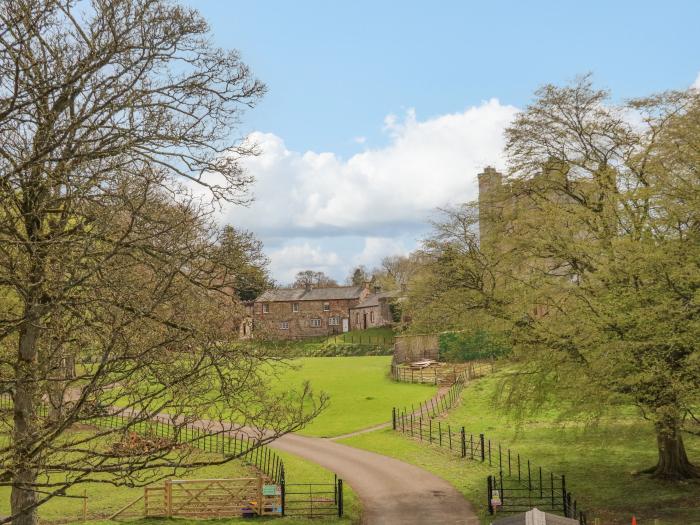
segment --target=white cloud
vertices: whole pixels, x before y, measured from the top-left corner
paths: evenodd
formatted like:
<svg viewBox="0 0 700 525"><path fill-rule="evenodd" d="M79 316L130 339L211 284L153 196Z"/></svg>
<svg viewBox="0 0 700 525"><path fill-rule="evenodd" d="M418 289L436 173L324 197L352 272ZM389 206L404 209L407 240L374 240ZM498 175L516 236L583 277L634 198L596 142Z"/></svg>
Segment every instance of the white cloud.
<svg viewBox="0 0 700 525"><path fill-rule="evenodd" d="M387 256L396 255L407 255L410 251L402 241L393 238L381 237L367 237L364 242L364 247L361 253L360 253L353 258L354 266L363 265L370 269L378 266L382 259Z"/></svg>
<svg viewBox="0 0 700 525"><path fill-rule="evenodd" d="M419 120L411 108L404 116L387 115L382 126L390 141L385 147L372 149L364 141L365 150L346 159L332 152L296 151L288 149L281 137L271 133L255 132L249 138L260 146L261 155L244 160L245 166L256 181L253 189L255 200L248 208L224 207L221 220L253 231L269 246L277 246L269 251L273 275L279 282L290 282L297 271L307 269L321 270L341 280L354 264L377 265L383 256L407 252L414 247L416 238L425 232L425 223L436 207L474 199L477 195L477 173L487 165L503 166L504 129L512 120L518 109L493 99L460 112ZM351 240L345 244L340 238Z"/></svg>
<svg viewBox="0 0 700 525"><path fill-rule="evenodd" d="M385 130L392 139L387 147L360 152L345 160L331 152L298 152L287 149L282 138L270 133L254 132L250 138L261 146L262 155L245 160L245 165L256 179L255 190L256 201L248 209L234 208L226 213L225 221L239 224L267 235L321 236L330 234L376 234L384 228L408 228L423 221L434 207L476 198L476 175L486 165L503 166L503 130L517 112L516 107L504 105L493 99L461 112L444 115L422 121L417 120L414 110L409 110L402 120L391 114L384 121Z"/></svg>
<svg viewBox="0 0 700 525"><path fill-rule="evenodd" d="M283 284L292 283L297 272L307 270L322 271L327 274L334 274L333 270L341 263L340 257L335 252L329 251L324 251L322 247L305 242L300 244L289 244L269 252L270 262L270 268L274 277Z"/></svg>

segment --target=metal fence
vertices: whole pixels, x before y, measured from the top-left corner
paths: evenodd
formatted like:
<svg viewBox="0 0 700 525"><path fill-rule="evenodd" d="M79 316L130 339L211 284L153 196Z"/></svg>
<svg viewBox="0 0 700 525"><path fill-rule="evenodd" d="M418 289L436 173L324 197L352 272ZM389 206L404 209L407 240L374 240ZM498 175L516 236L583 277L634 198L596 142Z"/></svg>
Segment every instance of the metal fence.
<svg viewBox="0 0 700 525"><path fill-rule="evenodd" d="M286 483L282 482L282 514L288 516L294 516L311 518L336 516L342 517L344 513L343 502L343 480L335 477L333 483Z"/></svg>
<svg viewBox="0 0 700 525"><path fill-rule="evenodd" d="M419 441L447 449L460 458L478 461L491 467L497 467L496 474L487 477L487 496L489 512L523 512L535 506L541 509L561 513L566 517L577 518L582 525L586 525L586 514L579 509L577 502L567 488L565 476L545 471L540 467L533 466L530 460L525 458L489 438L482 433L469 432L464 426L454 426L436 418L445 413L456 401L466 382L462 376L462 381L451 388L449 397L441 402L431 402L416 409L392 409L392 429Z"/></svg>
<svg viewBox="0 0 700 525"><path fill-rule="evenodd" d="M166 438L178 443L186 444L207 452L238 457L252 466L267 480L281 486L282 496L282 514L310 517L335 515L343 516L343 508L342 479L335 478L333 483L287 483L285 476L284 463L280 457L266 445L248 435L241 432L229 432L224 429L212 432L201 426L193 423L173 425L171 418L162 416L151 419L137 419L121 412L89 419L83 422L104 429L123 429L141 436ZM11 394L3 393L0 397L0 410L11 410L13 406ZM40 404L37 411L42 418L48 415L48 405ZM328 493L334 495L332 500L328 497ZM301 487L307 487L302 492Z"/></svg>

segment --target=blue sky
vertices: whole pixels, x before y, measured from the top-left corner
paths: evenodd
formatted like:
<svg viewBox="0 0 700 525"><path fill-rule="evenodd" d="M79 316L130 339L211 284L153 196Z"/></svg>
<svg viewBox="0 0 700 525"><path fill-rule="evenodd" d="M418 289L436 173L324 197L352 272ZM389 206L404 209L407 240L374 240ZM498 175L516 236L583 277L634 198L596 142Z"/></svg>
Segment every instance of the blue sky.
<svg viewBox="0 0 700 525"><path fill-rule="evenodd" d="M539 2L279 1L189 0L210 21L216 45L237 48L258 77L268 85L269 92L259 106L247 112L237 136L250 135L261 145L263 155L247 164L257 181L253 191L257 201L248 209L226 208L221 220L251 229L264 240L275 278L284 283L300 268L320 269L342 280L354 264L376 265L383 255L411 251L426 231L425 222L436 207L475 197L476 173L487 164L502 166L502 130L518 109L526 106L534 90L545 82L564 83L579 74L591 71L599 85L610 89L617 101L666 89L683 89L697 81L700 70L700 1Z"/></svg>

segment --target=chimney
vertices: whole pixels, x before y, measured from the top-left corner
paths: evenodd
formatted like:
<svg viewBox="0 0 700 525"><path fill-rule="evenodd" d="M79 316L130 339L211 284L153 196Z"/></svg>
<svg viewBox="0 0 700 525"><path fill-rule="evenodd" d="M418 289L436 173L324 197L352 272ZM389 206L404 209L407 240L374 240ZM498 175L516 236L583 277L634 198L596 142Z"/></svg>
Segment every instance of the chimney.
<svg viewBox="0 0 700 525"><path fill-rule="evenodd" d="M377 285L376 284L373 288L373 292L374 294L378 294L381 293L381 286Z"/></svg>

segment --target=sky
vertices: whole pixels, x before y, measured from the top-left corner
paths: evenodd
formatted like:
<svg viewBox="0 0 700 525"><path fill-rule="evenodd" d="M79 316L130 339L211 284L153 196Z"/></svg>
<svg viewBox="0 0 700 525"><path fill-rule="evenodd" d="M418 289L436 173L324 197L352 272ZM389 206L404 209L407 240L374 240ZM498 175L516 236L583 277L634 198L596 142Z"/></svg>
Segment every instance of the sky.
<svg viewBox="0 0 700 525"><path fill-rule="evenodd" d="M532 101L534 90L546 83L562 84L590 71L598 86L610 89L616 101L700 84L700 2L694 1L509 1L344 1L186 0L203 14L211 25L213 42L220 47L237 49L258 78L268 85L268 93L256 107L247 111L232 137L247 137L259 145L261 155L245 160L245 167L255 179L250 207L224 206L219 221L252 231L264 242L274 279L283 284L291 282L296 272L307 269L323 271L342 282L356 265L377 266L384 256L410 253L429 232L428 224L436 209L476 198L476 174L488 165L504 168L503 132L516 113Z"/></svg>

